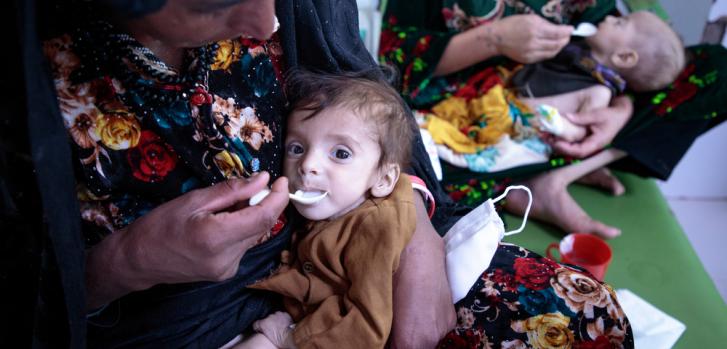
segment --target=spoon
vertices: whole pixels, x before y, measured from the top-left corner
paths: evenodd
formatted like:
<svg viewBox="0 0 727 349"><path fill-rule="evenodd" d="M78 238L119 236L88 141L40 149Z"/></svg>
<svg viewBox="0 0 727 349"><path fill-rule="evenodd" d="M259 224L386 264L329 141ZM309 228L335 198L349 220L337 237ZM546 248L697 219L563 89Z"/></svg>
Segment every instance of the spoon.
<svg viewBox="0 0 727 349"><path fill-rule="evenodd" d="M302 204L309 205L313 204L318 202L327 196L328 192L324 192L320 194L312 193L305 192L301 190L298 190L294 193L289 193L289 198L292 200ZM251 197L249 201L249 205L252 206L259 204L271 191L268 189L264 189L259 192Z"/></svg>
<svg viewBox="0 0 727 349"><path fill-rule="evenodd" d="M582 22L575 28L571 35L576 36L580 36L585 37L595 35L598 30L598 28L594 25L590 23L586 22Z"/></svg>

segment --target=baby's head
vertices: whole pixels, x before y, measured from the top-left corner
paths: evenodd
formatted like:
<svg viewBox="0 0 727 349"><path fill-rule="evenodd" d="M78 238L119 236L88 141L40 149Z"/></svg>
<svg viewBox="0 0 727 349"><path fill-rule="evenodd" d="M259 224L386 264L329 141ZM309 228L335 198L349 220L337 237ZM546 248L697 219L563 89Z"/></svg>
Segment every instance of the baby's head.
<svg viewBox="0 0 727 349"><path fill-rule="evenodd" d="M681 40L668 24L652 13L644 11L639 11L623 17L608 16L599 24L597 33L585 39L592 50L594 56L598 61L615 70L625 79L629 87L635 91L650 91L664 88L674 81L685 65L685 51Z"/></svg>
<svg viewBox="0 0 727 349"><path fill-rule="evenodd" d="M324 199L313 205L294 204L297 210L305 217L311 220L319 220L337 218L358 206L368 197L385 197L392 192L401 172L401 168L407 165L410 157L410 146L416 127L408 118L405 104L398 93L372 71L359 74L327 75L298 71L289 76L286 82L286 90L292 112L288 118L284 167L284 174L289 180L290 191L329 192Z"/></svg>

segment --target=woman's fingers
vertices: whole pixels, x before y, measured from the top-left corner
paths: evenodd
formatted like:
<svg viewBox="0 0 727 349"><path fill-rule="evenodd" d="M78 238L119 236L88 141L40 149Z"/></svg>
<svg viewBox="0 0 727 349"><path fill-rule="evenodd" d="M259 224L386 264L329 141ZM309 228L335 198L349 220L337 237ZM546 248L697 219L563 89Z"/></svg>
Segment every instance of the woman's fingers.
<svg viewBox="0 0 727 349"><path fill-rule="evenodd" d="M549 40L561 41L565 39L569 40L574 28L569 25L557 25L547 22L542 25L542 29L538 31L538 37Z"/></svg>
<svg viewBox="0 0 727 349"><path fill-rule="evenodd" d="M498 52L512 59L522 63L532 63L551 58L557 54L569 41L573 28L568 25L558 25L551 23L537 15L531 14L526 15L516 15L504 18L494 23L498 38L502 38L498 42Z"/></svg>
<svg viewBox="0 0 727 349"><path fill-rule="evenodd" d="M551 145L557 153L562 154L581 159L590 155L603 148L605 145L599 137L592 135L577 143L568 142L563 140L557 140L553 143Z"/></svg>
<svg viewBox="0 0 727 349"><path fill-rule="evenodd" d="M228 236L230 242L237 241L243 241L256 236L272 228L276 223L278 218L289 202L288 187L288 183L287 178L281 177L274 182L271 189L271 193L257 205L253 206L246 206L240 209L233 211L220 213L215 215L215 219L226 228L232 229ZM248 227L247 229L239 229L243 226Z"/></svg>
<svg viewBox="0 0 727 349"><path fill-rule="evenodd" d="M269 173L263 172L247 179L241 178L227 180L216 184L210 187L196 190L191 200L196 201L192 204L197 205L197 211L208 212L217 212L227 210L240 202L247 200L261 190L265 188L269 179Z"/></svg>
<svg viewBox="0 0 727 349"><path fill-rule="evenodd" d="M604 117L605 118L609 116L605 113L599 110L594 111L577 113L563 113L564 117L574 124L580 126L589 126L594 124L598 124L604 121Z"/></svg>

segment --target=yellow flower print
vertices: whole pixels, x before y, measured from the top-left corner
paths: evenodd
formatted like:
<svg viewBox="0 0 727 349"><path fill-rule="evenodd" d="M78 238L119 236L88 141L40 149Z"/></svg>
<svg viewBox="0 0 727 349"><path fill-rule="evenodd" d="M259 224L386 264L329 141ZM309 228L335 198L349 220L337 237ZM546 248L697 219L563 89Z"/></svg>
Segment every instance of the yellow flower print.
<svg viewBox="0 0 727 349"><path fill-rule="evenodd" d="M567 268L560 268L555 271L555 275L551 278L550 282L556 295L565 300L566 304L572 311L577 313L583 311L586 317L590 319L594 318L594 307L606 307L610 299L610 295L607 288L603 287L599 282L583 274Z"/></svg>
<svg viewBox="0 0 727 349"><path fill-rule="evenodd" d="M245 172L244 167L240 159L237 154L231 153L225 150L215 155L214 161L218 168L223 174L226 178L241 177Z"/></svg>
<svg viewBox="0 0 727 349"><path fill-rule="evenodd" d="M238 40L225 40L217 43L219 46L215 57L214 62L211 66L211 70L228 70L231 64L236 61L240 58L241 44Z"/></svg>
<svg viewBox="0 0 727 349"><path fill-rule="evenodd" d="M97 122L95 132L103 144L114 150L120 150L135 147L138 143L141 133L141 128L133 114L123 110L117 110L104 114L97 116Z"/></svg>
<svg viewBox="0 0 727 349"><path fill-rule="evenodd" d="M515 331L521 333L527 333L528 341L534 348L571 348L574 342L574 336L572 332L568 327L571 318L566 317L559 313L549 313L532 317L525 320L513 321L510 327Z"/></svg>

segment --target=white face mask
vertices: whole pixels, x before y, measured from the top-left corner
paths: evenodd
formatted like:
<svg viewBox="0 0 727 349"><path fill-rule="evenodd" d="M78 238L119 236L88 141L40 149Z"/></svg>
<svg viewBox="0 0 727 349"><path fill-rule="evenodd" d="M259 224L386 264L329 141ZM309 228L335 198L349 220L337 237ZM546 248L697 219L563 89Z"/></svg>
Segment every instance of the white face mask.
<svg viewBox="0 0 727 349"><path fill-rule="evenodd" d="M488 267L500 241L503 237L519 233L524 229L532 202L532 195L528 187L522 186L510 186L497 198L488 200L460 219L444 236L446 255L447 272L453 298L455 303L466 296L472 286L480 276ZM527 192L529 200L521 226L516 230L505 232L504 223L496 211L494 204L505 198L511 189L519 189Z"/></svg>

